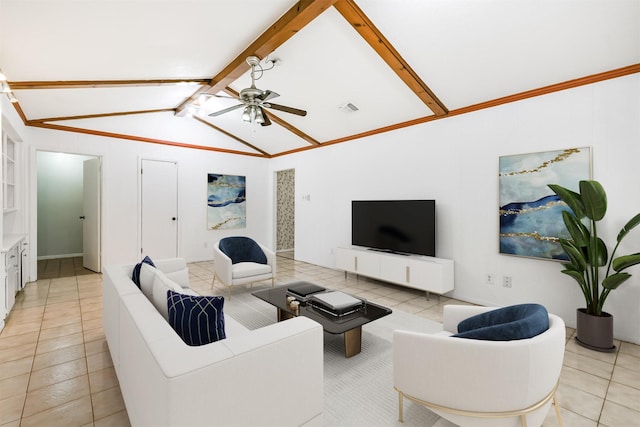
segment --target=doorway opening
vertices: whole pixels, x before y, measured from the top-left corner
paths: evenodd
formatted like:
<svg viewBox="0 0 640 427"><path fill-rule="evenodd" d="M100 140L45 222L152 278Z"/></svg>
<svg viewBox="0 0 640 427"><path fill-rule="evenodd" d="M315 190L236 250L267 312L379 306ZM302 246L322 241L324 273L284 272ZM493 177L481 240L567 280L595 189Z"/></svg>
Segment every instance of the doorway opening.
<svg viewBox="0 0 640 427"><path fill-rule="evenodd" d="M290 258L295 260L295 169L288 169L286 170L276 171L276 187L275 191L276 207L276 251L278 255Z"/></svg>
<svg viewBox="0 0 640 427"><path fill-rule="evenodd" d="M36 230L37 242L38 278L40 279L101 272L101 158L95 156L43 151L36 151L37 174L36 209L37 225Z"/></svg>

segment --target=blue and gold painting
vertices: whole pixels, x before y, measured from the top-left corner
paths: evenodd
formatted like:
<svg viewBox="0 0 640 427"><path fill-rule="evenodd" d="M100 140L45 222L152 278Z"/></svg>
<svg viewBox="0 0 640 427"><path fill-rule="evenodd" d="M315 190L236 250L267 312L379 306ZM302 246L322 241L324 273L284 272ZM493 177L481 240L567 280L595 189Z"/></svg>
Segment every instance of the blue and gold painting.
<svg viewBox="0 0 640 427"><path fill-rule="evenodd" d="M207 213L208 229L229 229L246 228L246 176L215 174L208 174L207 189Z"/></svg>
<svg viewBox="0 0 640 427"><path fill-rule="evenodd" d="M500 253L512 255L564 261L567 257L559 243L559 238L570 238L562 218L562 210L571 210L547 185L558 184L577 192L580 180L591 179L591 153L589 147L517 155L501 156L499 160L499 212L500 224L499 243Z"/></svg>

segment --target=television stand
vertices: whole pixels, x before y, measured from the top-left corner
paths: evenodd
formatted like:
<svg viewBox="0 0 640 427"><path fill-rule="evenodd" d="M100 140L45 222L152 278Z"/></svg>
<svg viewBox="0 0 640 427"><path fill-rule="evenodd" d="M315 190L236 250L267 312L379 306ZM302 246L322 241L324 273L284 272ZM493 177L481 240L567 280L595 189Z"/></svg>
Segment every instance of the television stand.
<svg viewBox="0 0 640 427"><path fill-rule="evenodd" d="M441 295L454 290L454 265L453 260L417 255L392 253L358 246L336 247L336 268L346 272L364 276L416 289L424 290L428 300L430 292Z"/></svg>
<svg viewBox="0 0 640 427"><path fill-rule="evenodd" d="M404 256L410 256L411 254L401 252L397 252L389 249L371 248L367 248L367 250L372 251L386 253Z"/></svg>

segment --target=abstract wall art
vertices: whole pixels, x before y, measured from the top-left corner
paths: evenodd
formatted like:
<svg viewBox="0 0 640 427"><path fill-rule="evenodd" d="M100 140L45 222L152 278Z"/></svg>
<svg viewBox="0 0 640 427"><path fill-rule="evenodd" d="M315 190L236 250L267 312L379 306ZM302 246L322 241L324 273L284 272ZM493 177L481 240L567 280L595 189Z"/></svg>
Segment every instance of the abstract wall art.
<svg viewBox="0 0 640 427"><path fill-rule="evenodd" d="M246 176L215 174L208 174L207 181L207 224L208 229L234 229L246 227Z"/></svg>
<svg viewBox="0 0 640 427"><path fill-rule="evenodd" d="M558 184L577 192L579 180L591 179L591 147L584 147L527 154L504 156L499 157L499 241L500 253L512 255L555 260L567 260L566 256L559 243L559 238L569 238L562 217L562 211L570 209L548 188L548 184Z"/></svg>

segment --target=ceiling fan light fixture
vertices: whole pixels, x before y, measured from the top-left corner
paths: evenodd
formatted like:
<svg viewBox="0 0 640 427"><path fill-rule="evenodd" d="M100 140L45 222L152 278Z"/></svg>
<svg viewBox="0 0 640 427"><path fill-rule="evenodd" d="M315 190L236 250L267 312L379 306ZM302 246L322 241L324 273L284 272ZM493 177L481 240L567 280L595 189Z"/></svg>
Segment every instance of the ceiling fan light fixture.
<svg viewBox="0 0 640 427"><path fill-rule="evenodd" d="M251 116L250 109L251 111L251 106L246 106L248 107L245 107L242 114L242 118L243 122L250 122L252 121Z"/></svg>
<svg viewBox="0 0 640 427"><path fill-rule="evenodd" d="M262 109L258 107L254 107L256 112L255 115L255 121L256 123L261 124L265 123L265 121Z"/></svg>

